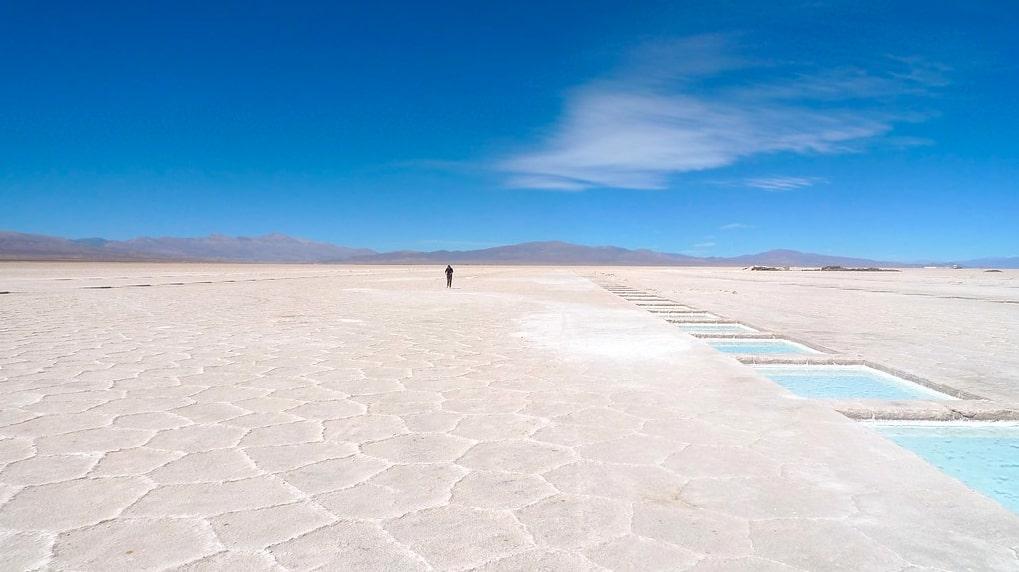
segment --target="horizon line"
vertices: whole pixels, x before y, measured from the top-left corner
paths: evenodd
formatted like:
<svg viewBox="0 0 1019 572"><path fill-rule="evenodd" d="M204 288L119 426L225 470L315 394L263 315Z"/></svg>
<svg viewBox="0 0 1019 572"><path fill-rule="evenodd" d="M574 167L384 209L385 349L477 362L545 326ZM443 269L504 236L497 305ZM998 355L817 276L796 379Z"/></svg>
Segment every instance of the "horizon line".
<svg viewBox="0 0 1019 572"><path fill-rule="evenodd" d="M620 249L631 252L646 252L708 261L713 260L721 261L751 256L780 252L853 259L865 261L911 265L944 265L963 262L970 262L994 259L1019 259L1019 255L985 255L960 259L935 258L904 260L892 257L881 259L864 256L827 253L783 247L775 247L758 251L732 255L702 255L660 250L648 247L626 247L610 244L595 244L565 241L560 239L532 240L498 244L481 248L469 249L442 249L426 250L408 249L380 250L370 247L347 245L326 240L305 238L277 231L260 234L242 235L233 235L214 232L204 235L183 236L179 235L140 235L127 239L109 239L100 236L70 237L4 229L0 229L0 234L9 234L65 240L73 242L91 240L101 240L109 242L126 242L143 239L164 239L195 240L219 237L231 239L254 239L276 237L307 243L326 245L353 250L368 250L372 253L358 256L390 255L403 253L424 254L445 252L454 253L466 253L533 244L559 244L593 249L604 248ZM0 248L0 257L4 254ZM0 258L7 261L14 260Z"/></svg>

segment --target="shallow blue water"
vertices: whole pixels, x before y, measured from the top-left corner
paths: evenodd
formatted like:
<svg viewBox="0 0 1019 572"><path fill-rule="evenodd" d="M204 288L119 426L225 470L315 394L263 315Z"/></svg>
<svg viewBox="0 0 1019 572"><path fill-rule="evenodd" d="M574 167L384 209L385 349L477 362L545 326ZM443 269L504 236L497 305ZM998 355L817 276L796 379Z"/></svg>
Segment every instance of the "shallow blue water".
<svg viewBox="0 0 1019 572"><path fill-rule="evenodd" d="M865 367L800 366L792 367L777 367L768 366L756 368L758 372L802 397L818 399L871 399L894 400L923 399L949 399L949 397L908 381Z"/></svg>
<svg viewBox="0 0 1019 572"><path fill-rule="evenodd" d="M724 353L737 354L768 355L814 354L818 353L805 347L783 340L755 339L745 340L727 339L725 340L707 340L707 343L715 349Z"/></svg>
<svg viewBox="0 0 1019 572"><path fill-rule="evenodd" d="M754 332L753 328L734 323L685 323L676 325L683 331L689 333L705 333L709 334L714 333L739 333Z"/></svg>
<svg viewBox="0 0 1019 572"><path fill-rule="evenodd" d="M1012 425L999 426L987 425L969 427L946 425L875 425L878 431L901 446L911 450L945 472L995 500L1010 510L1019 513L1019 427Z"/></svg>

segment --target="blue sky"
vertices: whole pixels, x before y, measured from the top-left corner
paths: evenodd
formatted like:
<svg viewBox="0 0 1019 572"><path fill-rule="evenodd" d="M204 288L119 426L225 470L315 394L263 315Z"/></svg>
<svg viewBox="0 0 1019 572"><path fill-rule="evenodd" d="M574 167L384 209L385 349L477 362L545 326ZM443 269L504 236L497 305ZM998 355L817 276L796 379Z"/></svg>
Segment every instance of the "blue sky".
<svg viewBox="0 0 1019 572"><path fill-rule="evenodd" d="M719 256L782 248L906 261L1019 254L1019 7L1010 2L632 2L446 2L366 3L306 2L2 3L0 14L0 229L78 237L128 238L141 235L263 234L273 232L381 250L471 248L534 240L557 240Z"/></svg>

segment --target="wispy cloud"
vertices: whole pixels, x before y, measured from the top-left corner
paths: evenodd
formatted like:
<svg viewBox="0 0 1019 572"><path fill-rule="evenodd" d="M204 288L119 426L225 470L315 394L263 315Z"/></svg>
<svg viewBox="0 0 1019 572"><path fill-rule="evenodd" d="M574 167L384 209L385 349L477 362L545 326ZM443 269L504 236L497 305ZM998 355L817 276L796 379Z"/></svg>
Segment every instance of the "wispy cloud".
<svg viewBox="0 0 1019 572"><path fill-rule="evenodd" d="M755 228L753 225L736 222L720 226L719 229L724 231L750 229Z"/></svg>
<svg viewBox="0 0 1019 572"><path fill-rule="evenodd" d="M689 256L706 256L710 254L713 248L717 245L715 241L708 238L695 243L686 249L679 252Z"/></svg>
<svg viewBox="0 0 1019 572"><path fill-rule="evenodd" d="M728 37L705 36L664 44L656 44L639 49L617 73L580 87L568 95L563 116L544 141L497 163L511 187L577 191L595 187L658 189L666 187L670 175L725 167L750 156L782 152L802 154L842 153L859 150L870 141L890 133L898 122L923 120L923 114L895 112L897 98L918 97L943 84L945 69L914 58L882 58L876 72L855 68L823 69L768 65L741 58Z"/></svg>
<svg viewBox="0 0 1019 572"><path fill-rule="evenodd" d="M509 180L509 186L516 188L529 188L564 191L581 191L590 187L590 185L578 180L549 174L529 174L527 175L518 175L512 176Z"/></svg>
<svg viewBox="0 0 1019 572"><path fill-rule="evenodd" d="M741 182L743 186L774 192L789 191L809 187L821 183L826 182L826 179L818 177L771 176L769 177L758 177L745 179Z"/></svg>
<svg viewBox="0 0 1019 572"><path fill-rule="evenodd" d="M425 239L423 240L418 240L417 244L426 248L439 249L466 250L484 249L499 246L500 243L484 241L471 241L457 240L435 239Z"/></svg>

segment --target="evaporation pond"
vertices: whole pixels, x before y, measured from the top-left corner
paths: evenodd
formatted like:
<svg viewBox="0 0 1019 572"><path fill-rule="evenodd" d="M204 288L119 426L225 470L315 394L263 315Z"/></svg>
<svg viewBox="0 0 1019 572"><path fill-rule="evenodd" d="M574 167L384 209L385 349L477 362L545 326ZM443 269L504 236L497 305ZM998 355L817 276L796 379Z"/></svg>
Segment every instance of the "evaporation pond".
<svg viewBox="0 0 1019 572"><path fill-rule="evenodd" d="M1019 513L1019 426L1013 423L959 424L889 424L872 424L881 434L903 447L909 449L946 473L960 480L970 487L996 500L1010 510Z"/></svg>
<svg viewBox="0 0 1019 572"><path fill-rule="evenodd" d="M755 366L755 370L801 397L819 399L937 400L954 398L929 388L866 366L814 365L763 365Z"/></svg>
<svg viewBox="0 0 1019 572"><path fill-rule="evenodd" d="M782 339L741 339L721 338L713 339L703 338L707 343L715 349L724 353L747 355L785 355L818 354L819 352L801 344Z"/></svg>
<svg viewBox="0 0 1019 572"><path fill-rule="evenodd" d="M700 323L692 322L690 323L684 323L676 324L680 330L687 333L704 334L728 334L755 333L757 330L739 323Z"/></svg>

